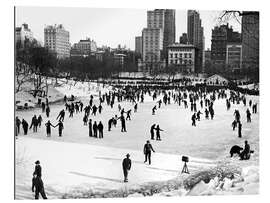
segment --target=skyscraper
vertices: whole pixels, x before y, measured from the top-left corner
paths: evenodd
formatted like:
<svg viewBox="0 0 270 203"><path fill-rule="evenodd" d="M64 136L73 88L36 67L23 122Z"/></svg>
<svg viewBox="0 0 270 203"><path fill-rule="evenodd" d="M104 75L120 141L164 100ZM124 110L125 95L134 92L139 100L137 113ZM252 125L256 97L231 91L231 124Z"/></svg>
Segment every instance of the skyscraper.
<svg viewBox="0 0 270 203"><path fill-rule="evenodd" d="M167 47L172 44L175 43L175 28L176 30L175 23L175 10L170 9L166 9L165 12L164 32L163 42L163 46L165 50L165 53L167 53ZM166 55L167 57L167 54Z"/></svg>
<svg viewBox="0 0 270 203"><path fill-rule="evenodd" d="M166 50L167 52L167 47L175 42L175 10L167 9L154 9L156 10L147 11L147 28L144 28L142 32L142 44L143 42L142 57L143 63L147 66L149 65L151 69L157 66L161 66L159 65L165 66L164 62L167 57Z"/></svg>
<svg viewBox="0 0 270 203"><path fill-rule="evenodd" d="M70 55L70 49L69 36L69 32L66 30L64 28L62 24L58 25L53 25L55 26L50 25L45 27L44 30L44 46L50 50L51 51L55 53L58 58L62 58L69 57Z"/></svg>
<svg viewBox="0 0 270 203"><path fill-rule="evenodd" d="M242 58L244 68L253 69L259 69L259 12L254 12L244 11L242 14L242 27L241 25L242 33L242 54L243 60Z"/></svg>
<svg viewBox="0 0 270 203"><path fill-rule="evenodd" d="M142 36L136 36L135 39L135 52L141 55L142 55Z"/></svg>
<svg viewBox="0 0 270 203"><path fill-rule="evenodd" d="M201 24L200 14L197 11L193 10L188 10L187 23L187 29L188 43L193 45L198 49L198 53L197 57L198 57L197 63L195 69L196 72L202 72L202 68L204 59L203 60L204 42L204 37L203 28Z"/></svg>

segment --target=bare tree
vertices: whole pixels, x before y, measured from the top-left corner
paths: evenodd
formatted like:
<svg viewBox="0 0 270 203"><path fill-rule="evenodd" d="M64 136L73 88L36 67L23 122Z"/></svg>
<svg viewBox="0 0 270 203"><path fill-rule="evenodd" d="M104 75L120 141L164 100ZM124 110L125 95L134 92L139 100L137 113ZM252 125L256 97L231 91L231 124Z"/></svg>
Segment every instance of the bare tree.
<svg viewBox="0 0 270 203"><path fill-rule="evenodd" d="M31 74L32 76L31 72L28 67L27 67L23 64L21 64L17 63L16 66L15 75L16 81L16 85L15 92L17 93L21 91L22 89L22 87L25 83L30 81L31 79Z"/></svg>

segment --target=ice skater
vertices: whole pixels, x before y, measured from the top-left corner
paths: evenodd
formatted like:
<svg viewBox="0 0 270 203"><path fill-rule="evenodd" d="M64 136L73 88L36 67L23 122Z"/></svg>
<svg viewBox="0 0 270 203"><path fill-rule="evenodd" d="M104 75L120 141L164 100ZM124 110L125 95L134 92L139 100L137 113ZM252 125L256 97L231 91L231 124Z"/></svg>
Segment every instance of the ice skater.
<svg viewBox="0 0 270 203"><path fill-rule="evenodd" d="M24 133L24 135L27 135L28 131L28 125L27 120L26 122L23 118L22 120L22 126Z"/></svg>
<svg viewBox="0 0 270 203"><path fill-rule="evenodd" d="M104 127L101 121L100 121L97 127L99 134L99 138L103 138L103 129Z"/></svg>
<svg viewBox="0 0 270 203"><path fill-rule="evenodd" d="M153 124L150 129L151 140L154 140L154 135L155 125L157 124Z"/></svg>
<svg viewBox="0 0 270 203"><path fill-rule="evenodd" d="M58 124L55 126L53 127L57 127L58 125L58 129L59 137L62 137L62 133L64 128L63 122L59 120Z"/></svg>
<svg viewBox="0 0 270 203"><path fill-rule="evenodd" d="M238 137L241 138L242 136L242 125L240 121L238 123Z"/></svg>
<svg viewBox="0 0 270 203"><path fill-rule="evenodd" d="M48 137L52 136L51 135L51 126L54 127L50 122L50 121L49 119L47 123L45 123L47 136Z"/></svg>
<svg viewBox="0 0 270 203"><path fill-rule="evenodd" d="M89 119L88 128L89 126L89 137L92 137L93 136L92 127L92 119Z"/></svg>
<svg viewBox="0 0 270 203"><path fill-rule="evenodd" d="M146 143L144 146L144 151L145 159L144 163L148 162L147 161L147 159L150 166L151 164L151 152L155 152L155 151L150 143L150 142L148 139Z"/></svg>
<svg viewBox="0 0 270 203"><path fill-rule="evenodd" d="M128 172L130 171L131 167L131 159L129 157L131 156L128 154L127 153L126 158L123 159L122 164L123 171L124 175L124 182L128 182Z"/></svg>
<svg viewBox="0 0 270 203"><path fill-rule="evenodd" d="M152 115L155 115L155 110L156 112L157 108L155 105L152 109Z"/></svg>
<svg viewBox="0 0 270 203"><path fill-rule="evenodd" d="M160 132L160 131L164 131L161 129L160 128L158 124L156 128L155 127L156 133L156 140L161 141Z"/></svg>

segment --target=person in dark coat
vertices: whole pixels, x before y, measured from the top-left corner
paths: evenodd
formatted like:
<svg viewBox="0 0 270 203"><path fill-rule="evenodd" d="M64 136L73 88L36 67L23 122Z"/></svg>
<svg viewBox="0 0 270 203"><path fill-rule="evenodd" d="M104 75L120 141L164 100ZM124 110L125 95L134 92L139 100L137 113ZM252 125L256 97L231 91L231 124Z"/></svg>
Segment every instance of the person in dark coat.
<svg viewBox="0 0 270 203"><path fill-rule="evenodd" d="M42 120L43 120L41 116L40 114L37 119L39 129L41 126Z"/></svg>
<svg viewBox="0 0 270 203"><path fill-rule="evenodd" d="M63 108L59 113L56 119L56 121L59 117L59 121L62 121L63 123L65 115L65 111Z"/></svg>
<svg viewBox="0 0 270 203"><path fill-rule="evenodd" d="M47 199L47 198L44 191L43 182L41 178L42 174L42 169L40 165L40 161L38 159L35 163L35 169L33 174L34 176L32 180L32 191L33 191L35 187L35 199L38 199L39 197L39 192L42 195L43 199Z"/></svg>
<svg viewBox="0 0 270 203"><path fill-rule="evenodd" d="M159 141L161 140L160 135L160 131L164 131L161 129L160 128L158 124L156 128L155 127L156 133L156 140L160 140Z"/></svg>
<svg viewBox="0 0 270 203"><path fill-rule="evenodd" d="M31 129L33 125L33 131L33 132L37 132L38 121L36 116L35 114L32 118L31 124L29 129Z"/></svg>
<svg viewBox="0 0 270 203"><path fill-rule="evenodd" d="M247 118L247 122L251 122L251 113L249 109L247 109L246 114Z"/></svg>
<svg viewBox="0 0 270 203"><path fill-rule="evenodd" d="M238 137L241 138L242 136L242 125L240 121L238 123Z"/></svg>
<svg viewBox="0 0 270 203"><path fill-rule="evenodd" d="M46 110L46 116L49 117L50 111L50 107L47 105L45 112Z"/></svg>
<svg viewBox="0 0 270 203"><path fill-rule="evenodd" d="M47 136L48 137L52 136L51 135L51 126L54 127L50 122L50 121L49 119L47 123L45 123Z"/></svg>
<svg viewBox="0 0 270 203"><path fill-rule="evenodd" d="M151 151L155 152L152 146L153 145L151 145L149 140L148 139L145 145L144 144L144 149L145 159L144 163L146 163L148 159L149 164L150 166L151 162Z"/></svg>
<svg viewBox="0 0 270 203"><path fill-rule="evenodd" d="M233 131L234 131L237 125L237 121L235 119L232 123L232 125Z"/></svg>
<svg viewBox="0 0 270 203"><path fill-rule="evenodd" d="M196 126L196 113L194 113L191 118L192 122L192 126Z"/></svg>
<svg viewBox="0 0 270 203"><path fill-rule="evenodd" d="M131 156L128 154L127 153L126 158L123 159L122 164L123 171L124 175L124 182L128 182L128 172L131 168L131 159L129 157Z"/></svg>
<svg viewBox="0 0 270 203"><path fill-rule="evenodd" d="M108 131L111 131L111 128L114 121L114 120L113 116L110 120L109 118L108 125Z"/></svg>
<svg viewBox="0 0 270 203"><path fill-rule="evenodd" d="M154 140L154 135L155 125L157 124L153 124L150 129L151 139L152 140Z"/></svg>
<svg viewBox="0 0 270 203"><path fill-rule="evenodd" d="M27 135L28 131L28 125L27 120L26 122L23 118L22 120L22 126L24 131L24 135Z"/></svg>
<svg viewBox="0 0 270 203"><path fill-rule="evenodd" d="M137 112L138 106L137 102L134 106L134 113Z"/></svg>
<svg viewBox="0 0 270 203"><path fill-rule="evenodd" d="M126 112L127 114L126 120L131 120L131 116L130 118L131 114L131 109Z"/></svg>
<svg viewBox="0 0 270 203"><path fill-rule="evenodd" d="M45 111L45 103L43 101L41 104L42 109L42 113L46 112Z"/></svg>
<svg viewBox="0 0 270 203"><path fill-rule="evenodd" d="M59 120L58 124L55 126L53 127L57 127L58 126L59 137L63 136L62 135L62 131L63 133L64 126L62 122L62 121Z"/></svg>
<svg viewBox="0 0 270 203"><path fill-rule="evenodd" d="M101 104L98 106L98 111L100 115L101 113L103 108Z"/></svg>
<svg viewBox="0 0 270 203"><path fill-rule="evenodd" d="M122 120L121 121L121 132L128 132L126 130L126 126L125 119L124 115L121 115L118 119Z"/></svg>
<svg viewBox="0 0 270 203"><path fill-rule="evenodd" d="M155 115L155 110L156 112L157 108L155 105L152 109L152 115Z"/></svg>
<svg viewBox="0 0 270 203"><path fill-rule="evenodd" d="M93 125L93 127L94 137L97 138L97 133L98 127L96 121L95 121Z"/></svg>
<svg viewBox="0 0 270 203"><path fill-rule="evenodd" d="M247 139L245 142L244 150L240 153L240 159L243 160L245 159L249 159L250 153L251 153L250 146L248 143Z"/></svg>
<svg viewBox="0 0 270 203"><path fill-rule="evenodd" d="M89 137L92 137L93 136L92 127L92 119L89 119L89 124L88 122L89 130Z"/></svg>
<svg viewBox="0 0 270 203"><path fill-rule="evenodd" d="M20 128L21 122L19 118L17 117L16 116L16 120L15 123L16 121L16 126L17 134L20 134Z"/></svg>
<svg viewBox="0 0 270 203"><path fill-rule="evenodd" d="M85 114L83 118L83 121L84 125L87 125L88 118L89 117Z"/></svg>
<svg viewBox="0 0 270 203"><path fill-rule="evenodd" d="M100 121L97 127L99 132L99 138L103 138L103 129L104 127L101 121Z"/></svg>
<svg viewBox="0 0 270 203"><path fill-rule="evenodd" d="M42 179L39 177L34 173L33 175L32 182L32 192L35 192L35 199L39 199L39 195L40 193L43 199L47 199L47 197L45 193L44 186Z"/></svg>

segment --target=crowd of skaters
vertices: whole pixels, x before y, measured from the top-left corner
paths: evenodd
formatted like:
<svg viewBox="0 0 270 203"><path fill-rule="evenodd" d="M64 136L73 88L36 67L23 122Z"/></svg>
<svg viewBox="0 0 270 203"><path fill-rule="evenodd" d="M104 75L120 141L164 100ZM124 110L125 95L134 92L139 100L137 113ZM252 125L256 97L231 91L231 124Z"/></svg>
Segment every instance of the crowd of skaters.
<svg viewBox="0 0 270 203"><path fill-rule="evenodd" d="M172 101L179 106L187 110L190 105L192 126L196 127L196 121L201 121L201 115L205 113L205 120L209 120L209 115L212 121L215 115L214 108L215 101L221 99L226 99L226 104L227 110L230 110L232 104L239 104L242 102L245 107L247 105L246 96L238 92L230 91L230 95L227 95L224 89L211 91L203 90L199 88L194 90L179 89L169 90L144 88L144 87L128 87L108 92L103 94L99 93L98 104L95 104L93 95L90 95L89 102L86 106L80 101L75 101L75 96L72 96L69 102L66 96L64 97L65 109L61 110L56 118L58 122L55 126L49 120L45 123L47 136L51 137L51 127L55 128L58 127L59 138L63 133L66 110L69 114L69 119L73 118L74 113L79 114L83 114L82 120L84 126L88 126L89 132L89 137L98 138L103 138L104 128L102 121L94 121L95 115L103 113L103 105L106 105L113 109L115 103L118 102L118 110L121 115L113 115L108 121L108 132L117 126L118 119L120 120L121 128L121 132L127 132L126 126L126 122L131 120L132 109L125 110L120 103L124 101L130 102L133 106L133 111L135 114L138 110L138 104L144 103L144 99L147 94L157 103L152 109L152 116L155 116L157 110L164 106L171 105ZM235 109L234 114L234 120L232 124L233 130L238 126L238 137L242 138L242 128L241 117L239 111ZM155 133L156 135L156 140L161 141L160 131L165 131L160 128L159 124L153 124L150 128L150 139L155 141ZM127 155L122 164L124 176L124 181L128 182L128 172L131 168L130 154ZM20 127L21 123L25 135L27 135L29 125L23 118L22 121L16 116L16 135L20 134ZM33 132L36 133L38 128L40 128L43 120L40 114L38 117L34 115L31 122L29 130L33 127ZM253 115L257 113L257 104L251 100L247 103L249 107L246 111L247 123L251 123L251 113L249 109L251 107ZM145 162L151 163L151 151L155 152L149 140L148 140L144 147ZM46 117L50 118L50 108L47 98L46 102L42 102L41 105L42 112L46 112Z"/></svg>

